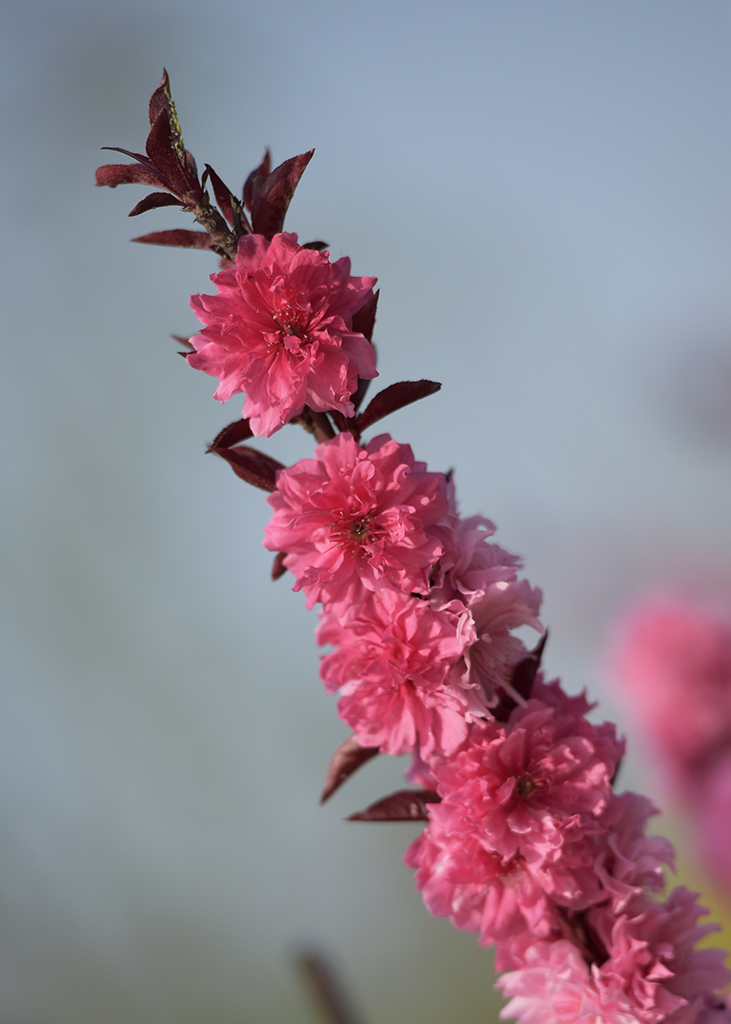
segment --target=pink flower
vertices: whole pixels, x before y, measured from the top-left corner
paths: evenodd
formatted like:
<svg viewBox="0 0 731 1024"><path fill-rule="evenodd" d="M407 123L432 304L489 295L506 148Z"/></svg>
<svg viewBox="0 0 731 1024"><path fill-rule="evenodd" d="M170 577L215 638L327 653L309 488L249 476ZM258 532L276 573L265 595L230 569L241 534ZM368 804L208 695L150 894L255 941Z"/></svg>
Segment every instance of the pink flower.
<svg viewBox="0 0 731 1024"><path fill-rule="evenodd" d="M511 689L510 678L515 664L527 654L525 644L510 632L525 624L542 633L543 628L538 618L542 596L540 590L517 578L520 560L487 539L496 529L490 521L478 515L462 521L452 512L438 528L445 550L432 574L434 581L428 597L435 606L462 610L459 629L472 637L463 643L462 656L454 671L462 686L476 690L475 700L482 702L485 709L492 707L500 700L499 688L503 688L520 703L523 699Z"/></svg>
<svg viewBox="0 0 731 1024"><path fill-rule="evenodd" d="M436 603L446 603L455 598L466 601L493 583L515 580L521 560L487 539L495 532L495 524L479 515L460 520L454 512L448 518L448 524L440 530L444 541L444 552L439 563L439 577L436 581L430 595ZM454 484L450 483L450 498Z"/></svg>
<svg viewBox="0 0 731 1024"><path fill-rule="evenodd" d="M608 958L593 968L595 986L606 1003L625 999L639 1021L649 1024L667 1020L668 1024L695 1024L697 1015L706 1001L705 994L727 984L731 975L724 965L725 953L719 949L696 949L696 943L719 927L711 924L698 925L698 917L708 912L697 904L697 896L680 886L660 905L644 893L631 901L626 912L618 917L607 906L594 908L586 915L589 925L608 953Z"/></svg>
<svg viewBox="0 0 731 1024"><path fill-rule="evenodd" d="M355 412L350 398L357 388L358 378L369 379L376 377L374 348L364 336L352 330L352 317L371 296L376 277L351 277L348 257L331 264L327 254L300 247L296 234L282 233L269 240L258 234L240 238L235 266L211 276L219 295L192 295L191 306L205 328L191 340L197 351L186 358L190 365L221 380L214 397L224 402L236 393L246 391L245 413L256 436L269 436L308 407L318 412L337 410L349 417Z"/></svg>
<svg viewBox="0 0 731 1024"><path fill-rule="evenodd" d="M409 847L404 858L406 865L416 869L416 886L422 892L425 904L433 915L449 917L457 928L479 932L482 944L505 942L527 931L535 939L548 937L558 926L557 910L538 880L528 869L522 857L503 859L498 852L486 850L479 837L473 833L449 832L432 818L427 829Z"/></svg>
<svg viewBox="0 0 731 1024"><path fill-rule="evenodd" d="M340 689L339 715L354 729L355 739L363 746L379 746L384 753L401 754L418 750L423 758L453 751L465 738L472 709L471 694L458 686L448 684L449 672L461 650L457 627L457 617L448 611L436 611L428 602L397 591L381 590L356 605L345 626L331 613L324 614L318 633L318 643L335 645L336 650L322 659L321 675L329 692Z"/></svg>
<svg viewBox="0 0 731 1024"><path fill-rule="evenodd" d="M526 580L504 581L485 584L485 589L474 592L467 605L462 628L470 633L470 642L465 643L461 659L455 668L455 674L462 680L462 685L476 689L487 707L493 707L500 698L500 687L521 704L524 699L514 691L510 683L513 668L527 653L525 646L519 638L512 635L512 630L526 625L542 633L543 628L538 618L542 596L540 589L531 587Z"/></svg>
<svg viewBox="0 0 731 1024"><path fill-rule="evenodd" d="M609 724L598 726L533 697L524 707L516 707L505 725L492 720L472 725L468 743L447 763L433 766L442 802L430 809L430 816L449 832L475 832L485 848L499 853L506 860L520 855L534 873L561 859L565 845L602 834L598 820L610 801L611 783L624 747Z"/></svg>
<svg viewBox="0 0 731 1024"><path fill-rule="evenodd" d="M590 940L591 956L581 956L586 939L575 942L564 939L524 944L519 968L500 977L498 984L511 999L500 1016L517 1018L519 1024L685 1024L709 1021L721 1010L708 993L726 984L729 977L721 950L695 950L695 943L713 928L696 924L700 912L694 894L678 887L662 905L643 895L634 899L627 913L617 917L607 906L591 908L580 926L580 934Z"/></svg>
<svg viewBox="0 0 731 1024"><path fill-rule="evenodd" d="M597 877L606 893L612 896L612 907L617 914L624 911L629 901L644 891L661 892L665 884L663 868L667 865L674 870L674 851L671 843L663 837L645 835L646 820L659 812L649 800L630 791L617 795L613 794L609 804L601 819L601 825L604 832L603 844L605 848L602 858L597 858L595 866Z"/></svg>
<svg viewBox="0 0 731 1024"><path fill-rule="evenodd" d="M416 882L431 913L449 917L457 927L477 931L483 944L501 943L500 960L504 964L521 963L521 949L539 939L564 937L573 917L581 921L581 912L597 904L611 904L615 914L624 910L631 899L643 893L644 888L660 891L664 886L663 865L672 862L672 849L667 841L642 835L646 819L655 809L642 798L630 793L611 798L596 834L565 839L559 858L530 866L520 854L504 859L479 832L443 826L438 809L431 805L429 826L407 851L405 862L416 869Z"/></svg>
<svg viewBox="0 0 731 1024"><path fill-rule="evenodd" d="M284 564L296 576L295 590L304 589L310 609L319 600L343 619L349 607L362 602L362 588L371 591L386 589L423 592L428 589L430 569L442 552L441 543L430 529L444 515L447 505L442 474L426 472L424 463L415 462L410 446L396 443L387 435L378 436L363 449L348 432L316 447L313 459L305 459L277 474L277 489L267 500L275 512L265 531L264 545L270 550L285 552Z"/></svg>
<svg viewBox="0 0 731 1024"><path fill-rule="evenodd" d="M510 1000L500 1013L501 1018L515 1018L518 1024L637 1024L638 1018L632 1014L625 1000L623 1005L614 999L612 1006L603 1002L592 981L590 971L577 946L570 941L562 939L554 942L542 941L530 945L525 952L523 967L501 975L496 984Z"/></svg>

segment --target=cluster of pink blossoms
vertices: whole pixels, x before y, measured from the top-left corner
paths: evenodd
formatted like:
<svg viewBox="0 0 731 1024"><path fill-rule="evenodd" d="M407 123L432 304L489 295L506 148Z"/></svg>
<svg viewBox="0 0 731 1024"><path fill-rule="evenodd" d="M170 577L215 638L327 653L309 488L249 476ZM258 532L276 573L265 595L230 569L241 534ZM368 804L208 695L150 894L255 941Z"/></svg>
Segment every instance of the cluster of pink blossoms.
<svg viewBox="0 0 731 1024"><path fill-rule="evenodd" d="M150 104L151 131L144 154L126 153L138 163L100 167L99 184L143 183L166 189L149 196L132 211L176 204L193 211L204 232L158 232L141 240L209 249L224 259L224 269L213 277L219 294L191 299L204 329L190 341L189 364L219 378L218 399L246 392L245 418L225 428L211 446L244 479L268 491L273 514L263 542L276 556L274 577L289 570L310 607L321 606L318 642L330 648L320 663L326 689L339 694L339 713L353 733L333 757L325 796L375 754L411 754L410 789L394 794L354 817L360 820L424 820L427 827L405 854L428 908L497 947L496 962L509 1003L502 1014L525 1024L709 1024L731 1020L731 1013L716 992L729 980L721 951L695 948L713 926L700 925L696 896L679 887L663 899L664 870L673 860L669 843L644 833L654 807L642 797L613 790L624 747L611 725L590 723L586 698L569 696L539 672L543 641L531 652L516 629L544 630L539 620L541 593L520 576L520 561L493 542L494 525L482 517L460 518L450 475L428 471L408 447L383 434L362 445L360 435L383 416L439 388L430 381L401 382L383 390L360 412L368 380L375 377L373 278L351 277L347 258L331 264L321 242L304 246L282 230L284 214L311 152L270 170L268 155L247 181L241 199L229 191L210 166L199 180L195 162L184 148L165 75ZM240 441L269 436L288 422L299 422L319 441L313 455L288 468ZM210 203L206 182L213 187L219 210Z"/></svg>
<svg viewBox="0 0 731 1024"><path fill-rule="evenodd" d="M414 459L411 448L382 435L363 447L347 431L318 446L314 456L278 473L276 490L268 500L275 512L266 530L265 546L284 555L283 565L295 575L295 588L304 590L311 608L317 601L324 606L317 640L336 649L322 660L322 677L329 691L341 691L339 710L361 746L392 754L418 753L422 758L452 754L467 738L469 723L487 719L510 682L511 673L526 650L510 631L525 624L541 630L537 617L541 593L517 578L516 560L487 539L495 527L480 517L462 524L455 512L451 486L443 474L429 472Z"/></svg>
<svg viewBox="0 0 731 1024"><path fill-rule="evenodd" d="M624 748L611 724L595 725L586 718L590 705L537 675L525 695L512 682L532 656L513 630L528 625L539 631L540 593L518 577L518 561L489 540L493 526L482 518L459 519L450 481L415 461L410 448L382 435L363 448L346 432L317 447L314 456L278 473L265 545L280 554L311 605L322 604L318 640L335 648L322 659L322 677L329 691L340 692L339 710L359 746L385 753L414 755L410 780L428 788L427 828L405 854L429 909L497 946L496 964L510 1002L504 1012L527 1024L577 1021L695 1024L723 1007L707 993L728 981L721 950L696 950L695 945L714 926L700 925L696 896L679 887L662 902L663 868L673 862L669 843L644 833L654 807L644 798L612 789Z"/></svg>
<svg viewBox="0 0 731 1024"><path fill-rule="evenodd" d="M661 763L672 794L690 817L702 860L717 882L731 891L731 606L727 599L667 593L652 596L629 609L619 627L611 653L611 672L620 689L631 695L632 711Z"/></svg>

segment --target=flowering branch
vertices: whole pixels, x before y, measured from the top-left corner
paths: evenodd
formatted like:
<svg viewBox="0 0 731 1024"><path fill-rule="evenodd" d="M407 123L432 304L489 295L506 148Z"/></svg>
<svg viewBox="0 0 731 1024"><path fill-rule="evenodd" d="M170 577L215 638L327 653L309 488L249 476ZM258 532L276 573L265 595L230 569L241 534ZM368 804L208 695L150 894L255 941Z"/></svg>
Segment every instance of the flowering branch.
<svg viewBox="0 0 731 1024"><path fill-rule="evenodd" d="M613 788L625 747L611 724L590 723L586 697L569 695L540 671L546 633L540 619L541 592L521 576L521 561L494 542L495 526L482 516L460 517L452 474L429 471L408 446L383 433L363 442L361 435L391 412L435 393L441 385L425 380L392 383L361 409L367 387L377 374L372 336L377 302L376 278L352 276L347 257L332 263L321 241L300 245L297 235L283 231L285 215L312 150L270 169L269 153L247 179L239 201L208 165L201 181L183 144L166 74L151 102L146 156L125 151L137 163L99 168L97 184L139 183L159 187L131 212L173 204L193 213L205 232L158 232L141 240L208 248L225 260L213 279L218 294L193 296L190 304L203 327L188 343L187 363L218 379L217 399L246 394L242 417L224 429L210 446L245 481L267 492L272 513L263 544L274 554L273 579L289 571L310 608L320 606L321 675L327 691L339 694L338 712L353 734L333 756L322 797L325 801L355 770L378 754L410 754L409 789L397 791L350 817L357 821L425 821L426 827L405 853L429 910L495 946L499 984L510 1000L503 1013L525 1024L710 1024L731 1019L719 990L729 979L721 951L695 947L714 926L697 924L703 912L695 895L678 887L663 899L665 868L672 865L672 846L644 831L656 808L642 796ZM272 435L290 423L303 426L317 442L312 456L287 467L243 441ZM516 631L525 626L540 638L530 651ZM213 207L203 186L210 181L219 208Z"/></svg>

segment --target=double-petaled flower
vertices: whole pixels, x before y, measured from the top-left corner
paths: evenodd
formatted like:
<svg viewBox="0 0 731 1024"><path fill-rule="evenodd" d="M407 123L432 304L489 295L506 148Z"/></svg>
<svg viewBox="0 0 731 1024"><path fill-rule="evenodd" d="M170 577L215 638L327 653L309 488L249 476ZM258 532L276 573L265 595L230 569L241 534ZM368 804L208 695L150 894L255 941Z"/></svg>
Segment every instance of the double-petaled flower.
<svg viewBox="0 0 731 1024"><path fill-rule="evenodd" d="M214 396L222 402L243 391L246 395L244 414L256 436L269 436L308 408L316 412L336 411L351 417L355 411L351 400L360 380L377 377L374 348L364 335L353 330L353 317L371 297L376 278L351 276L347 256L331 264L327 254L298 245L297 234L279 233L270 240L256 233L240 238L235 265L212 276L218 295L192 295L190 304L204 329L190 340L196 351L187 357L188 364L221 380Z"/></svg>

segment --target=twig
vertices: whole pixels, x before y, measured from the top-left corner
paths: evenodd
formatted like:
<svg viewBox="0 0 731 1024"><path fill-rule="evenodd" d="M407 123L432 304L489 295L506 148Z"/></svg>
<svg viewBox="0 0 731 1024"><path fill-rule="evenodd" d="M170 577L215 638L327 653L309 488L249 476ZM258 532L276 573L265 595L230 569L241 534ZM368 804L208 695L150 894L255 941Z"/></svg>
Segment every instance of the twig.
<svg viewBox="0 0 731 1024"><path fill-rule="evenodd" d="M321 954L310 949L297 954L297 965L304 977L316 1004L323 1014L327 1024L362 1024L334 971L332 964Z"/></svg>

